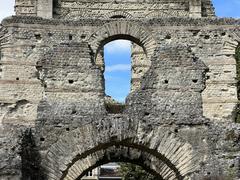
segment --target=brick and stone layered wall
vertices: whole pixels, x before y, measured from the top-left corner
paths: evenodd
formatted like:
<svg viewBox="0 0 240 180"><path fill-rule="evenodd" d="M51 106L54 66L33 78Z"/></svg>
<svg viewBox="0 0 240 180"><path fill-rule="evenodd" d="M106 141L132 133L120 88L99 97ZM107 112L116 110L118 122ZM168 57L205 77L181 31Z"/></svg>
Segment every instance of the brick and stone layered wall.
<svg viewBox="0 0 240 180"><path fill-rule="evenodd" d="M79 1L59 0L43 0L39 1L33 0L16 0L16 14L18 15L37 16L47 18L67 19L76 20L82 18L124 18L142 18L140 19L148 18L171 17L192 17L196 18L205 17L215 17L214 9L210 0L177 0L171 1L167 0L153 1L128 0L122 1L111 1L109 0L93 1L77 0Z"/></svg>
<svg viewBox="0 0 240 180"><path fill-rule="evenodd" d="M23 17L17 16L3 20L0 35L1 49L0 72L0 157L3 157L0 163L0 178L4 179L8 178L17 179L28 174L47 174L48 178L56 179L80 176L84 170L91 168L96 163L106 162L121 157L127 161L140 159L145 160L142 165L166 179L170 174L173 179L189 178L198 179L204 176L227 176L233 171L236 178L239 172L239 148L240 127L234 121L234 112L237 102L235 49L240 41L240 20L226 19L197 19L179 18L139 20L117 19L94 20L84 19L77 21L51 20L34 17ZM136 43L145 50L146 60L149 69L138 77L140 85L131 92L127 99L125 112L121 114L110 114L105 110L104 97L103 71L96 60L105 39L110 40L118 39L118 34ZM31 160L26 158L26 152L25 139L31 139L34 147L40 158L36 160L43 168L28 171L21 168L22 162L31 164ZM133 64L139 65L136 73L143 63L134 58L133 52ZM166 165L165 169L159 170L154 168L161 167L161 163ZM31 133L25 133L27 129L32 129ZM141 151L146 152L141 155Z"/></svg>

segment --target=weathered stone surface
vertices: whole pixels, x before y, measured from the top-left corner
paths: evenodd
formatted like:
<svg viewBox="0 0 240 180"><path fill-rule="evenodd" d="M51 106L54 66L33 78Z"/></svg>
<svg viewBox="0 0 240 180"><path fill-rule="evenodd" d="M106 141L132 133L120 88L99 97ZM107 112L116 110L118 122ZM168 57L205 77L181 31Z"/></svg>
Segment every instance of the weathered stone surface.
<svg viewBox="0 0 240 180"><path fill-rule="evenodd" d="M16 0L16 11L17 15L25 15L38 16L48 18L54 17L55 18L62 18L75 20L83 17L112 18L118 17L123 18L139 18L170 17L193 17L197 18L202 17L214 17L214 9L210 0L179 0L175 1L161 0L157 1L149 0L145 1L141 0L127 0L121 1L119 0L115 1L107 0L93 1L79 0L75 1L63 0L44 0L40 1L34 0Z"/></svg>
<svg viewBox="0 0 240 180"><path fill-rule="evenodd" d="M237 102L235 50L240 41L240 19L215 19L211 2L207 0L175 1L114 1L53 1L16 0L16 16L5 19L0 27L0 173L0 179L76 179L95 166L114 161L124 161L138 164L160 179L196 179L213 178L238 179L240 175L240 145L240 126L234 122L234 113ZM111 102L106 100L104 89L104 68L103 45L117 39L127 39L133 41L132 62L132 88L125 105L121 105L121 110L111 111Z"/></svg>

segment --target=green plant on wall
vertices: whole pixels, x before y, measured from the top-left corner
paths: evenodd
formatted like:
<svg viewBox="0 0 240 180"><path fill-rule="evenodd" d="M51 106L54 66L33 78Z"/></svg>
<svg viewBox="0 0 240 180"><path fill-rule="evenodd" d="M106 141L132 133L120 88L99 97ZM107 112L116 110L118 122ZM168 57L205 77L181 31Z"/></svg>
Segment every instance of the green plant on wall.
<svg viewBox="0 0 240 180"><path fill-rule="evenodd" d="M238 47L236 49L235 56L237 67L237 83L238 99L240 100L240 45L238 45ZM240 102L239 102L237 106L236 115L236 122L239 123L240 123Z"/></svg>
<svg viewBox="0 0 240 180"><path fill-rule="evenodd" d="M128 163L121 163L120 166L120 172L123 178L123 180L157 180L157 178L148 173L141 167L140 166Z"/></svg>
<svg viewBox="0 0 240 180"><path fill-rule="evenodd" d="M237 176L237 171L236 167L229 167L228 169L227 167L227 172L226 176L224 180L226 179L227 180L235 180Z"/></svg>

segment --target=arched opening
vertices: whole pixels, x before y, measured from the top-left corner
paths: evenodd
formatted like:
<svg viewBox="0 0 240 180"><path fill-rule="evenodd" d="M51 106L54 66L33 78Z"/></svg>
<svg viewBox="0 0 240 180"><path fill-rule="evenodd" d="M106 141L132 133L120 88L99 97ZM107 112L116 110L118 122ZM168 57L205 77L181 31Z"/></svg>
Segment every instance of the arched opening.
<svg viewBox="0 0 240 180"><path fill-rule="evenodd" d="M128 133L124 131L125 132L120 133L109 132L108 128L104 128L102 131L96 130L94 126L88 125L68 132L61 136L57 142L53 144L46 155L45 161L43 162L43 166L48 172L47 176L53 179L70 179L74 180L85 175L88 171L102 165L111 162L127 162L140 165L146 170L160 179L182 179L194 172L198 169L198 156L194 155L193 150L191 145L185 142L174 134L168 131L164 131L160 128L150 133L142 138L136 135L134 130ZM113 133L110 138L109 133ZM88 133L91 132L91 137Z"/></svg>
<svg viewBox="0 0 240 180"><path fill-rule="evenodd" d="M130 92L131 84L131 42L126 40L117 40L109 43L104 46L104 59L105 69L104 73L105 85L105 92L106 96L111 98L114 102L114 100L121 103L124 103L127 96Z"/></svg>
<svg viewBox="0 0 240 180"><path fill-rule="evenodd" d="M105 95L105 104L106 110L110 113L115 114L123 112L125 107L125 101L130 92L133 92L141 87L141 82L142 78L151 66L151 62L149 58L147 58L146 50L145 49L136 38L130 36L122 35L118 35L104 40L101 45L96 58L96 64L102 69L104 81Z"/></svg>
<svg viewBox="0 0 240 180"><path fill-rule="evenodd" d="M78 177L77 180L86 180L93 179L104 180L109 179L120 180L124 179L143 180L158 180L162 177L159 177L157 173L146 167L142 167L141 165L137 165L136 163L126 162L115 162L113 163L109 163L101 165L95 168L92 167L88 172Z"/></svg>
<svg viewBox="0 0 240 180"><path fill-rule="evenodd" d="M163 155L158 153L156 150L150 149L141 145L133 144L129 144L125 142L114 142L116 143L103 144L88 151L83 154L77 156L73 159L72 164L69 165L66 171L65 170L61 179L80 179L93 170L98 167L111 162L124 163L122 162L129 163L140 166L147 172L155 177L159 180L172 178L181 180L183 177L179 171L172 162ZM184 163L182 169L189 169ZM174 160L177 161L183 158L179 157Z"/></svg>

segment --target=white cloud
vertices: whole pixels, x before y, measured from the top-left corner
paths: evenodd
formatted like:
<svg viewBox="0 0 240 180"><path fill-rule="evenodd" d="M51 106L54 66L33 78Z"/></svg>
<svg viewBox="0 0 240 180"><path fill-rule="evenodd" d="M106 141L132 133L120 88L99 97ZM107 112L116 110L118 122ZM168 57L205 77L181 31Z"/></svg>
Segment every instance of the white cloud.
<svg viewBox="0 0 240 180"><path fill-rule="evenodd" d="M106 52L112 54L117 52L121 53L128 52L131 48L131 42L127 40L116 40L114 41L113 41L105 45L105 47L104 47Z"/></svg>
<svg viewBox="0 0 240 180"><path fill-rule="evenodd" d="M117 65L107 66L106 67L105 72L109 72L124 71L130 71L131 69L131 65L129 64L115 64Z"/></svg>
<svg viewBox="0 0 240 180"><path fill-rule="evenodd" d="M120 96L113 98L115 99L119 102L121 103L125 103L126 97Z"/></svg>
<svg viewBox="0 0 240 180"><path fill-rule="evenodd" d="M0 22L6 17L10 16L14 14L14 8L15 0L0 0Z"/></svg>

